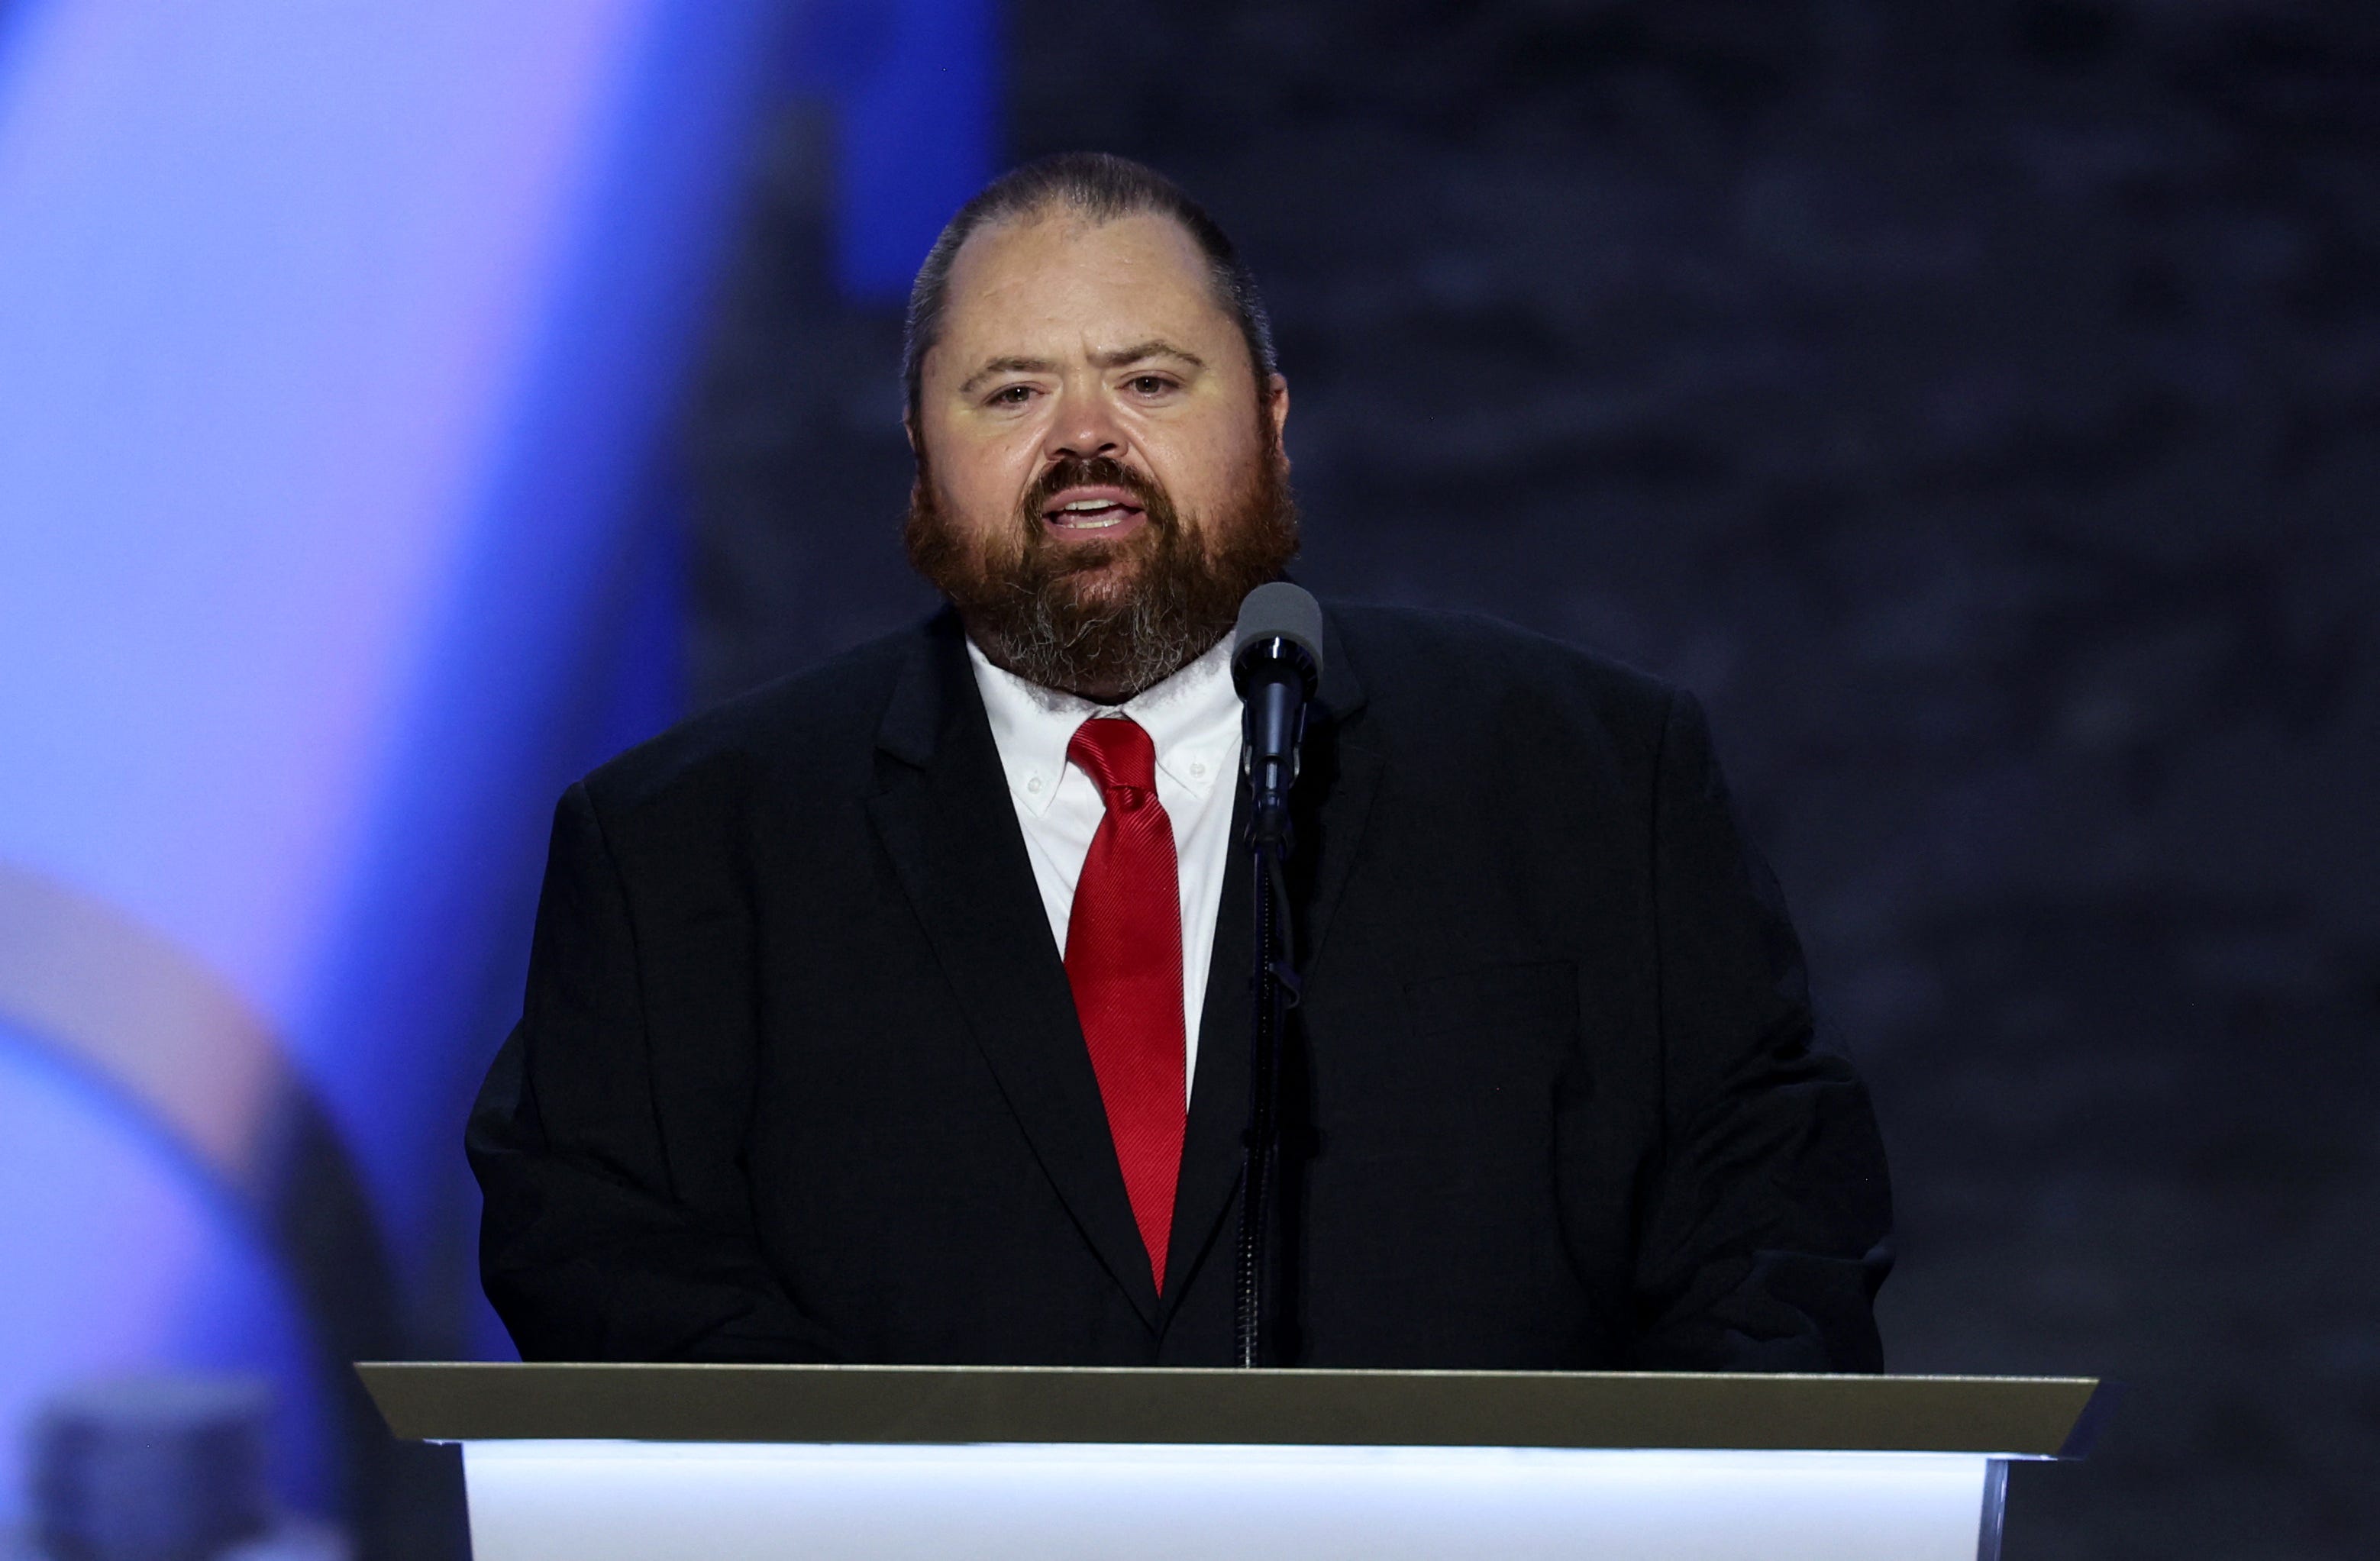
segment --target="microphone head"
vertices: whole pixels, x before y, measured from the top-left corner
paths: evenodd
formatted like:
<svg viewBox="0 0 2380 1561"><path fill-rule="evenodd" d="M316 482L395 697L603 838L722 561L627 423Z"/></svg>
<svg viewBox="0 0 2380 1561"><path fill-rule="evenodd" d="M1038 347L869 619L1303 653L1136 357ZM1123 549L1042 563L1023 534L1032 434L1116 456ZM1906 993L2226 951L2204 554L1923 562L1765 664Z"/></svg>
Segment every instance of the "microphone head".
<svg viewBox="0 0 2380 1561"><path fill-rule="evenodd" d="M1244 599L1234 633L1232 660L1236 681L1243 681L1254 647L1259 647L1278 638L1301 649L1311 667L1311 680L1306 686L1309 696L1320 683L1323 662L1323 631L1321 609L1312 593L1288 581L1275 581L1256 587Z"/></svg>

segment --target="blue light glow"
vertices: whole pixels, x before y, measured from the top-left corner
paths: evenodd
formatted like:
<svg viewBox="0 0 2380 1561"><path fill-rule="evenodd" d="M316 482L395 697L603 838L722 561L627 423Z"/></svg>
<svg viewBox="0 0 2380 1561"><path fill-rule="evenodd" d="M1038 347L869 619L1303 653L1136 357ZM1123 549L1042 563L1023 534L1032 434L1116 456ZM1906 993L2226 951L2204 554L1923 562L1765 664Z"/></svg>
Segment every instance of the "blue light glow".
<svg viewBox="0 0 2380 1561"><path fill-rule="evenodd" d="M462 1107L516 989L548 809L569 778L674 713L678 614L655 473L788 10L783 0L386 0L322 6L273 0L45 0L0 21L0 928L35 938L68 901L91 912L55 959L1 961L0 1156L1 1435L46 1391L93 1371L225 1364L268 1371L281 1382L292 1492L313 1502L329 1487L312 1339L384 1317L439 1354L469 1337L468 1205L459 1145ZM332 1171L359 1188L358 1251L386 1253L394 1273L290 1275L310 1256L282 1221ZM92 1022L87 1035L44 1027L60 1011ZM92 1083L112 1059L141 1083Z"/></svg>

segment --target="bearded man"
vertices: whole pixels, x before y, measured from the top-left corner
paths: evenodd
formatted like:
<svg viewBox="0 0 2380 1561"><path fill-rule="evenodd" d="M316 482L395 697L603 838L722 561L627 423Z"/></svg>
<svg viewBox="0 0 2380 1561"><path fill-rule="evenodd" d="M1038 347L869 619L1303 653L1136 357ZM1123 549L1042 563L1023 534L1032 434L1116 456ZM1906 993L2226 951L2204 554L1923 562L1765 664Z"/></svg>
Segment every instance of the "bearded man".
<svg viewBox="0 0 2380 1561"><path fill-rule="evenodd" d="M1233 1351L1232 1224L1247 1093L1251 923L1240 725L1224 643L1243 596L1287 565L1297 542L1282 436L1290 401L1254 284L1213 220L1163 177L1118 158L1074 154L1009 173L956 214L918 274L908 316L906 427L918 467L905 538L911 561L950 600L939 616L687 722L574 784L559 805L522 1020L491 1070L468 1137L485 1198L484 1284L527 1359L1223 1365ZM1874 1370L1889 1199L1867 1099L1843 1060L1815 1047L1798 949L1772 882L1735 821L1692 698L1583 652L1477 618L1333 605L1293 806L1298 847L1289 885L1303 984L1286 1062L1274 1358L1331 1366Z"/></svg>

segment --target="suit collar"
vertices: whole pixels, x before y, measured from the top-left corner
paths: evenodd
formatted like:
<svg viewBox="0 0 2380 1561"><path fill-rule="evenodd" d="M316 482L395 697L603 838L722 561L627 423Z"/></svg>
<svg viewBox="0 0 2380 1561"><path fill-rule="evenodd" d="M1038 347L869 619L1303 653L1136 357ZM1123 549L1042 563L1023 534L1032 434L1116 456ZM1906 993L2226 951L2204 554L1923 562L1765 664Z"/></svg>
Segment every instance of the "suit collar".
<svg viewBox="0 0 2380 1561"><path fill-rule="evenodd" d="M1300 778L1292 796L1295 846L1290 865L1298 968L1311 972L1319 956L1354 862L1384 762L1380 751L1366 742L1360 714L1367 703L1366 692L1335 617L1326 608L1323 675L1303 743Z"/></svg>
<svg viewBox="0 0 2380 1561"><path fill-rule="evenodd" d="M1366 691L1341 633L1336 616L1327 605L1324 610L1324 669L1316 702L1319 708L1316 718L1342 726L1366 704Z"/></svg>
<svg viewBox="0 0 2380 1561"><path fill-rule="evenodd" d="M966 669L964 631L954 611L946 606L919 626L878 726L878 748L917 768L930 765L944 732L964 720L971 703L979 717L980 704Z"/></svg>

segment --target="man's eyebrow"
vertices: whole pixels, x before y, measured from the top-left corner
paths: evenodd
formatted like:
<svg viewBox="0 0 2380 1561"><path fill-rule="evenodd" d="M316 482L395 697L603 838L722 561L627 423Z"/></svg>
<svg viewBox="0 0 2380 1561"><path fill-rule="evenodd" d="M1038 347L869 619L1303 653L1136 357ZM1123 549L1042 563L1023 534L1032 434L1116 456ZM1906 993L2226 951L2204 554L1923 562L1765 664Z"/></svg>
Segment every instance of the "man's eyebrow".
<svg viewBox="0 0 2380 1561"><path fill-rule="evenodd" d="M1202 358L1185 349L1160 339L1152 338L1142 343L1096 355L1093 361L1101 369L1114 369L1159 357L1172 357L1198 369L1206 367Z"/></svg>
<svg viewBox="0 0 2380 1561"><path fill-rule="evenodd" d="M1204 360L1190 351L1161 339L1156 338L1094 355L1093 363L1103 369L1112 369L1156 357L1169 357L1202 370L1206 366ZM970 395L987 380L1003 373L1055 373L1061 366L1050 359L1018 357L1006 357L988 360L958 388L959 395Z"/></svg>
<svg viewBox="0 0 2380 1561"><path fill-rule="evenodd" d="M1048 373L1056 371L1059 366L1051 360L1019 357L1008 357L988 360L958 388L961 395L970 394L987 379L1002 373Z"/></svg>

